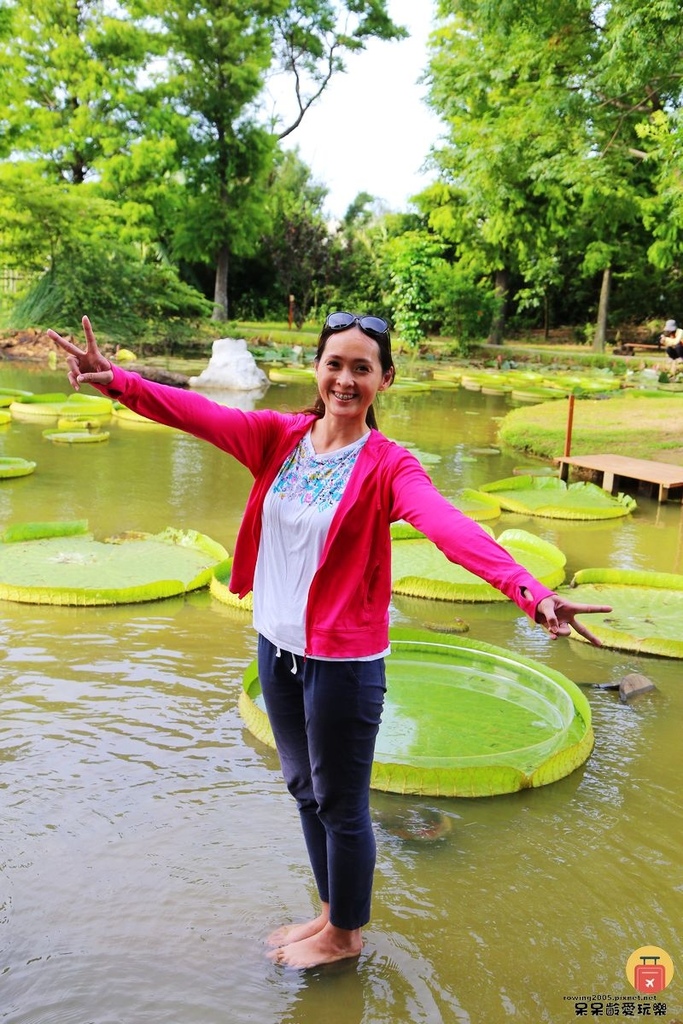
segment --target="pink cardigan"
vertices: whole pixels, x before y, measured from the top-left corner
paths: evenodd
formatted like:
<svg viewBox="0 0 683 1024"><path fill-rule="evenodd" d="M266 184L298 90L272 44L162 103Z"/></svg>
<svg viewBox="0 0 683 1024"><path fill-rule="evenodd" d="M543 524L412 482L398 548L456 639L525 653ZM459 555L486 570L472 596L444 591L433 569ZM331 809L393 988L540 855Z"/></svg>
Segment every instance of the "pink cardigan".
<svg viewBox="0 0 683 1024"><path fill-rule="evenodd" d="M415 457L374 429L358 458L331 525L318 568L311 584L306 612L306 654L312 656L351 659L376 654L388 646L389 607L391 596L391 521L406 520L431 539L451 561L458 563L502 591L533 619L538 602L552 593L525 570L489 535L442 496ZM315 416L265 410L246 412L220 405L200 394L150 382L113 365L114 379L109 387L99 389L144 416L184 430L228 452L252 472L254 480L235 545L230 590L242 597L252 589L261 531L261 514L265 496L285 459L314 421Z"/></svg>

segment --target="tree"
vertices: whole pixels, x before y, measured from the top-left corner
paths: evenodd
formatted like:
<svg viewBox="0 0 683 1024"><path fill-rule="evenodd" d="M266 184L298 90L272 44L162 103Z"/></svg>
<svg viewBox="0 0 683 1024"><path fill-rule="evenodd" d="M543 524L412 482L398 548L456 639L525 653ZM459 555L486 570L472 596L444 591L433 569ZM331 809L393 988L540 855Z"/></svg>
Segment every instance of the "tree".
<svg viewBox="0 0 683 1024"><path fill-rule="evenodd" d="M559 67L574 48L582 27L577 16L559 48L541 46L542 29L532 18L505 19L483 2L458 5L458 11L438 32L430 68L432 82L430 100L449 125L448 143L434 154L447 188L432 192L437 203L430 216L430 225L456 246L457 256L473 275L491 274L498 300L488 339L495 344L501 342L512 276L527 281L527 302L546 284L538 267L549 267L572 216L572 199L561 179L561 161L575 128L568 115L572 97L562 91ZM441 3L442 16L453 11L455 4Z"/></svg>
<svg viewBox="0 0 683 1024"><path fill-rule="evenodd" d="M295 114L277 133L280 140L292 133L300 124L307 111L320 97L334 75L345 71L344 58L346 54L361 51L371 37L386 40L405 38L408 32L393 23L386 10L387 0L296 0L288 4L281 15L275 18L275 42L278 69L290 77L294 88Z"/></svg>
<svg viewBox="0 0 683 1024"><path fill-rule="evenodd" d="M529 301L536 287L557 287L557 271L567 251L583 253L583 273L616 277L623 264L623 237L638 223L644 199L653 192L653 173L638 138L638 128L661 109L680 106L681 82L678 70L683 27L683 12L670 0L644 6L635 0L615 0L607 4L591 0L538 0L532 5L514 0L495 6L484 0L440 0L439 11L445 22L436 35L430 68L432 102L449 124L449 141L434 157L451 192L443 206L432 210L431 225L450 234L462 259L494 274L502 292L505 276L520 275Z"/></svg>
<svg viewBox="0 0 683 1024"><path fill-rule="evenodd" d="M214 319L228 317L228 277L230 256L252 254L267 226L266 188L277 141L293 131L334 74L343 70L343 54L362 48L370 37L395 38L404 34L386 14L386 0L262 0L246 5L239 0L129 0L129 7L137 17L151 13L158 22L158 40L164 40L167 57L156 82L158 101L169 113L162 130L173 137L178 169L183 183L183 205L173 213L178 225L173 230L172 250L176 258L211 261L215 265ZM293 81L298 110L289 126L263 126L259 107L266 74L277 59Z"/></svg>
<svg viewBox="0 0 683 1024"><path fill-rule="evenodd" d="M303 324L327 279L330 262L332 238L323 214L322 209L327 192L326 188L312 180L310 170L300 159L296 152L288 151L279 156L277 173L273 179L270 190L270 206L272 218L272 229L265 246L273 266L282 309L286 307L289 295L293 297L295 321L299 327Z"/></svg>
<svg viewBox="0 0 683 1024"><path fill-rule="evenodd" d="M126 234L155 240L176 261L202 261L215 266L214 317L227 318L229 260L254 251L267 225L267 183L278 139L293 131L334 74L342 70L344 54L361 49L371 37L396 38L405 33L388 18L385 0L255 0L248 5L238 0L121 0L114 6L103 0L16 0L0 20L0 73L7 86L0 101L0 123L6 127L3 143L5 157L29 159L40 165L46 177L79 185L96 179L103 195L127 210ZM298 111L289 126L265 124L261 107L266 73L279 60L293 82ZM12 31L2 33L9 16Z"/></svg>
<svg viewBox="0 0 683 1024"><path fill-rule="evenodd" d="M38 163L47 178L78 184L96 176L98 162L125 148L141 129L135 102L137 78L147 56L146 35L100 0L80 0L71 4L61 0L16 0L12 7L3 9L2 20L10 23L10 31L0 34L0 123L4 128L4 153Z"/></svg>
<svg viewBox="0 0 683 1024"><path fill-rule="evenodd" d="M385 249L396 230L386 204L365 192L361 192L354 199L345 212L335 234L332 250L333 272L327 292L328 305L332 308L349 310L359 313L370 312L391 320L392 312L390 297L391 288L385 258Z"/></svg>
<svg viewBox="0 0 683 1024"><path fill-rule="evenodd" d="M431 284L435 267L440 262L444 248L443 244L422 229L402 232L388 244L385 251L391 285L391 299L394 325L401 339L415 348L425 336L427 326L431 318Z"/></svg>
<svg viewBox="0 0 683 1024"><path fill-rule="evenodd" d="M3 265L32 272L26 291L4 317L13 327L54 324L76 331L86 309L111 336L121 338L129 332L139 337L163 322L167 331L173 318L196 317L206 314L206 300L196 291L180 281L173 267L146 255L144 251L122 239L120 229L122 212L115 204L93 195L90 184L79 187L47 182L32 165L10 162L0 166L0 255Z"/></svg>

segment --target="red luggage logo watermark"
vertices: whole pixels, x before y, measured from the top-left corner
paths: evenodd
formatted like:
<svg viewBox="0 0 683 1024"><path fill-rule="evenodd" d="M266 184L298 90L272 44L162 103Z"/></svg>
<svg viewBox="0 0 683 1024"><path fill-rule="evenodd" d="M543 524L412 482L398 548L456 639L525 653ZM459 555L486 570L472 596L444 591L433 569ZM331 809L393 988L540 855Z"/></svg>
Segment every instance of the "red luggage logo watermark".
<svg viewBox="0 0 683 1024"><path fill-rule="evenodd" d="M632 953L626 964L626 975L629 982L637 992L644 994L656 994L663 991L671 982L674 972L674 967L670 955L664 950L655 946L643 946Z"/></svg>

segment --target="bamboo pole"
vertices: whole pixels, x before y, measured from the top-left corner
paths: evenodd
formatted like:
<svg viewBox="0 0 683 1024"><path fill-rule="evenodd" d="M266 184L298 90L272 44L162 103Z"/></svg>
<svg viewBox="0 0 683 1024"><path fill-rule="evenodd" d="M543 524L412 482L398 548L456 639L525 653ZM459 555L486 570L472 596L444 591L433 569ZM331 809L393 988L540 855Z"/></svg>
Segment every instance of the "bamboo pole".
<svg viewBox="0 0 683 1024"><path fill-rule="evenodd" d="M568 413L564 449L564 457L569 457L571 450L571 442L573 422L574 407L575 397L573 393L569 395Z"/></svg>

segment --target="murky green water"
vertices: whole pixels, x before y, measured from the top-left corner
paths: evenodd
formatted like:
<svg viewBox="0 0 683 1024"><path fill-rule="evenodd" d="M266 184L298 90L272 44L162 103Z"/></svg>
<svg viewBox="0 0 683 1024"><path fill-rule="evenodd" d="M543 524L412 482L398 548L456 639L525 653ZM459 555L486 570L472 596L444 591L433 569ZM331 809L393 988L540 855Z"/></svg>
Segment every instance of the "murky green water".
<svg viewBox="0 0 683 1024"><path fill-rule="evenodd" d="M236 708L242 673L256 651L249 619L217 602L205 591L183 599L123 607L78 609L0 603L0 1019L11 1024L330 1024L568 1022L577 1018L571 997L636 998L623 972L630 953L648 943L667 949L680 973L659 1000L670 1022L683 1015L681 937L683 898L680 724L683 719L681 662L593 650L577 642L551 642L512 605L458 606L396 598L392 621L417 626L465 617L472 637L533 656L585 686L594 712L596 748L586 765L562 781L533 792L481 800L418 799L373 793L379 854L373 914L361 960L301 975L274 966L265 958L263 940L272 927L313 913L315 899L292 801L283 789L274 755L246 732ZM249 485L248 473L215 450L175 431L115 426L106 445L55 445L42 439L41 425L15 423L0 429L0 454L34 459L39 465L32 477L0 482L0 527L26 520L88 518L97 537L128 529L194 528L232 547ZM459 391L384 397L379 419L386 433L443 458L430 472L445 494L503 476L525 461L512 452L486 456L471 453L496 439L496 421L509 407L504 398ZM624 520L589 525L504 515L493 530L521 526L560 546L568 556L568 572L596 564L683 571L682 505L639 497L639 512ZM596 686L635 671L650 676L658 690L628 706ZM43 391L63 387L61 374L2 366L2 384ZM310 399L305 389L272 387L260 404L298 408Z"/></svg>

